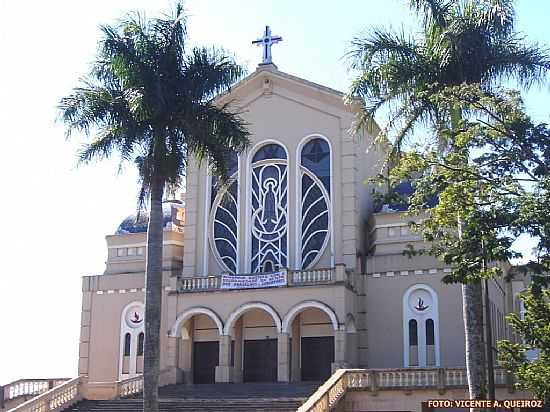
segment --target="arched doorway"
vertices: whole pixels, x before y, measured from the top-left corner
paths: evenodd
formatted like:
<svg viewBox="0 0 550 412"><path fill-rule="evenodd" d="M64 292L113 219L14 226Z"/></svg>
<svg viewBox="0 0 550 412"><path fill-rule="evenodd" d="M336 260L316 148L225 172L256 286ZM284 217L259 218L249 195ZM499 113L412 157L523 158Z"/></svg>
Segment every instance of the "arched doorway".
<svg viewBox="0 0 550 412"><path fill-rule="evenodd" d="M183 380L186 383L203 384L215 383L215 370L219 362L219 345L220 335L223 331L222 324L217 315L208 309L204 308L193 308L180 315L171 331L171 335L177 337L182 337L178 346L177 368L183 372Z"/></svg>
<svg viewBox="0 0 550 412"><path fill-rule="evenodd" d="M332 372L332 365L335 360L335 332L338 328L338 322L335 314L329 307L319 302L304 302L291 309L283 321L283 333L289 333L291 345L291 381L324 381L330 377Z"/></svg>
<svg viewBox="0 0 550 412"><path fill-rule="evenodd" d="M277 382L278 350L277 339L281 324L279 316L270 306L260 303L250 303L237 308L229 317L224 332L232 337L234 378L238 382Z"/></svg>

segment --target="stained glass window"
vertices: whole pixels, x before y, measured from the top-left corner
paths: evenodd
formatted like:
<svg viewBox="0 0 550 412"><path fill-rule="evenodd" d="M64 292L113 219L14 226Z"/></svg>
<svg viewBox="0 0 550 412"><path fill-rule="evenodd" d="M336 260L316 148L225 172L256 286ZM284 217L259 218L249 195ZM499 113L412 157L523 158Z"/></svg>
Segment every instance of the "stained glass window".
<svg viewBox="0 0 550 412"><path fill-rule="evenodd" d="M238 165L238 158L236 153L232 153L228 158L229 165L228 169L230 178L228 185L222 191L216 176L212 177L212 183L210 203L212 208L211 213L212 228L211 241L215 254L226 270L232 273L236 273L237 269L238 219L238 183L237 179Z"/></svg>
<svg viewBox="0 0 550 412"><path fill-rule="evenodd" d="M328 241L329 235L329 220L331 172L330 155L330 147L324 139L316 138L311 140L302 148L301 157L301 244L301 266L303 270L312 266L321 255Z"/></svg>
<svg viewBox="0 0 550 412"><path fill-rule="evenodd" d="M251 171L251 202L250 207L251 235L251 254L250 259L252 272L268 272L287 267L288 215L288 185L286 152L282 146L275 144L267 144L259 149L255 154L252 160Z"/></svg>

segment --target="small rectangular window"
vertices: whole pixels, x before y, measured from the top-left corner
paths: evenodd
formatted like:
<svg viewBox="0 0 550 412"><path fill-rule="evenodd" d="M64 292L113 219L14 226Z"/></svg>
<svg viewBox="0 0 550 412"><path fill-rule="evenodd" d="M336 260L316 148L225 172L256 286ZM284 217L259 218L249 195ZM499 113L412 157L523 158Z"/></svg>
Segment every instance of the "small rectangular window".
<svg viewBox="0 0 550 412"><path fill-rule="evenodd" d="M128 256L132 256L136 255L136 249L135 247L131 247L129 248L128 249Z"/></svg>
<svg viewBox="0 0 550 412"><path fill-rule="evenodd" d="M413 319L412 319L410 320L409 321L409 345L412 346L417 346L418 344L417 325L417 321Z"/></svg>
<svg viewBox="0 0 550 412"><path fill-rule="evenodd" d="M125 256L126 254L126 249L124 248L117 248L117 256L120 257Z"/></svg>
<svg viewBox="0 0 550 412"><path fill-rule="evenodd" d="M137 250L137 255L144 255L144 247L138 247Z"/></svg>
<svg viewBox="0 0 550 412"><path fill-rule="evenodd" d="M426 326L426 345L434 345L435 343L434 322L432 319L427 319L425 324Z"/></svg>

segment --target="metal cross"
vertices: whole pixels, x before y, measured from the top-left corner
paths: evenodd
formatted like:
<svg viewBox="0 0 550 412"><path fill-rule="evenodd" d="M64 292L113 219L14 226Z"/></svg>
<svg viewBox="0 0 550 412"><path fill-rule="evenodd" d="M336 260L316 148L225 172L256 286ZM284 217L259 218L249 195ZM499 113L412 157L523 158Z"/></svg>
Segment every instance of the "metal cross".
<svg viewBox="0 0 550 412"><path fill-rule="evenodd" d="M263 37L256 40L251 43L254 44L263 46L263 60L261 64L272 64L272 59L271 46L283 40L281 36L272 36L271 31L269 26L266 26L265 31Z"/></svg>

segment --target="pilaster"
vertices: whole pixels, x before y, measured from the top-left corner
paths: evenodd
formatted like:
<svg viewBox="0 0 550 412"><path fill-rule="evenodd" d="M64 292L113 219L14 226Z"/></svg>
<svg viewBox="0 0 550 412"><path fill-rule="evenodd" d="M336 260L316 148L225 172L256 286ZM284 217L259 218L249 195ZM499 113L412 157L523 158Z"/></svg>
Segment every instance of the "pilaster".
<svg viewBox="0 0 550 412"><path fill-rule="evenodd" d="M215 383L227 383L231 382L232 367L230 366L231 356L231 335L221 335L219 339L219 364L215 370Z"/></svg>
<svg viewBox="0 0 550 412"><path fill-rule="evenodd" d="M288 333L278 333L278 371L277 369L278 376L278 382L289 382L290 374L290 342Z"/></svg>

